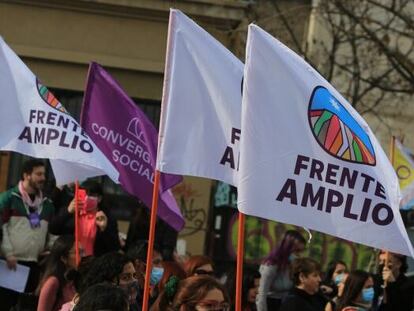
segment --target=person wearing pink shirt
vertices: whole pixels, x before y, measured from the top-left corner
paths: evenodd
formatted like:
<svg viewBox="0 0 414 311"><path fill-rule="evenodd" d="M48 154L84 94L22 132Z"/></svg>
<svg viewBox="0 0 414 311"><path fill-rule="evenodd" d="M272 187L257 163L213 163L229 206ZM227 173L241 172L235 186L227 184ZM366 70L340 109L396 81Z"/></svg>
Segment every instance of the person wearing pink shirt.
<svg viewBox="0 0 414 311"><path fill-rule="evenodd" d="M75 290L71 281L66 281L65 274L71 269L76 269L75 248L74 237L70 235L63 235L58 238L53 245L51 252L47 260L46 268L38 287L37 292L39 296L37 311L55 311L60 310L61 306L72 299L75 294Z"/></svg>

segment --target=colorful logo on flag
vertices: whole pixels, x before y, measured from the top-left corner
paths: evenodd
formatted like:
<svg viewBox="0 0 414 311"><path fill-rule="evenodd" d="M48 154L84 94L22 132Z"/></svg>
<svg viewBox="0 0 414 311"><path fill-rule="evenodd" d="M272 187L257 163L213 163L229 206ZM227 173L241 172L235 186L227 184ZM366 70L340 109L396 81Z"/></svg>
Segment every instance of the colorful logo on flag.
<svg viewBox="0 0 414 311"><path fill-rule="evenodd" d="M331 155L335 157L346 161L370 165L375 165L376 161L375 154L372 144L369 137L365 131L339 101L324 87L318 86L314 90L310 100L308 114L309 122L313 133L320 146Z"/></svg>
<svg viewBox="0 0 414 311"><path fill-rule="evenodd" d="M66 109L63 106L50 91L49 91L47 87L42 84L37 78L36 81L37 87L39 94L45 102L53 108L58 110L64 113L67 113Z"/></svg>

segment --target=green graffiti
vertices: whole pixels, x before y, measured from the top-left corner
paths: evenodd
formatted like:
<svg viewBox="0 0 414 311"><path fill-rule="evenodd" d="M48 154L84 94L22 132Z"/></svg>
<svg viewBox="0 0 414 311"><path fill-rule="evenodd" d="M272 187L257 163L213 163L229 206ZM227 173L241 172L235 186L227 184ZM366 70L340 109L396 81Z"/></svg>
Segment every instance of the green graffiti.
<svg viewBox="0 0 414 311"><path fill-rule="evenodd" d="M338 259L345 261L351 269L358 269L372 270L372 264L375 253L374 249L324 234L318 232L312 231L312 241L308 244L303 256L310 257L320 262L324 268L333 260ZM245 224L245 258L246 262L255 263L260 263L268 255L271 250L279 244L285 232L293 229L302 232L305 237L308 237L308 233L304 229L292 225L288 225L247 216ZM235 255L237 248L237 231L238 221L236 220L232 223L231 231L232 243L231 247Z"/></svg>

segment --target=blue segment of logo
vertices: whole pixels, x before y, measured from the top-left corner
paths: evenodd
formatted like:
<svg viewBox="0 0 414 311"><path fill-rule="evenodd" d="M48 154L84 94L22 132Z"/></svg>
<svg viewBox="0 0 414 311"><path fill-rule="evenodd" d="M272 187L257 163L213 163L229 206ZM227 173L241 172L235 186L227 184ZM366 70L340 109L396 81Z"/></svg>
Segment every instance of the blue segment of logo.
<svg viewBox="0 0 414 311"><path fill-rule="evenodd" d="M371 153L375 155L374 150L368 135L364 130L341 103L324 87L318 86L314 91L310 108L312 110L327 110L332 113L338 116L339 119L354 132L356 136L360 139Z"/></svg>

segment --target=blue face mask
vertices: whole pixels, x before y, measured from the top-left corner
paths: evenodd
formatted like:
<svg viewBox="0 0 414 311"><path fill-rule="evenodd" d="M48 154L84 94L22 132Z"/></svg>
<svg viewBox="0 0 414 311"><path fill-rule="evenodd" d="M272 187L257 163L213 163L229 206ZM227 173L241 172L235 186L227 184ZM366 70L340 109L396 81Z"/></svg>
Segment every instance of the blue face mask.
<svg viewBox="0 0 414 311"><path fill-rule="evenodd" d="M153 267L151 272L150 279L150 285L154 286L158 284L162 277L165 269L157 267Z"/></svg>
<svg viewBox="0 0 414 311"><path fill-rule="evenodd" d="M374 295L374 291L373 287L369 287L362 290L362 299L364 302L371 303L373 301Z"/></svg>
<svg viewBox="0 0 414 311"><path fill-rule="evenodd" d="M337 287L343 280L345 275L346 274L342 273L340 274L339 274L335 277L334 282Z"/></svg>
<svg viewBox="0 0 414 311"><path fill-rule="evenodd" d="M289 257L288 259L290 263L291 262L295 260L295 259L299 258L297 255L292 253Z"/></svg>

